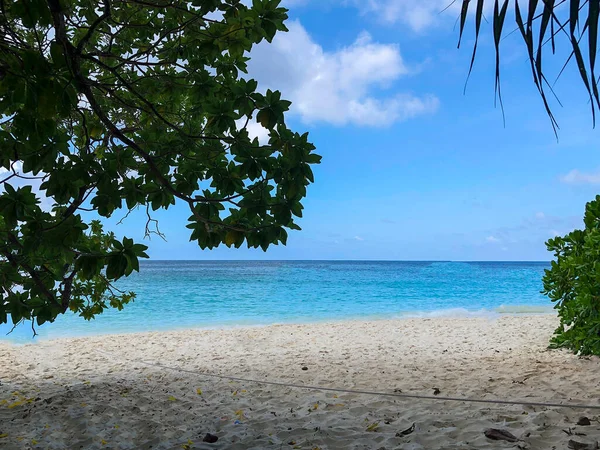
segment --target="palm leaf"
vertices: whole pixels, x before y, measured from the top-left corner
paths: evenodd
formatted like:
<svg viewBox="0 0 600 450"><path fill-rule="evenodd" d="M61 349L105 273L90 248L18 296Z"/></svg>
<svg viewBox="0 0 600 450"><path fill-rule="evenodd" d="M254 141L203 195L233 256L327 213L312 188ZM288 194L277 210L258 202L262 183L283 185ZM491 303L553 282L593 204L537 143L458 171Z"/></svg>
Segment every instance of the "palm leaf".
<svg viewBox="0 0 600 450"><path fill-rule="evenodd" d="M592 91L590 85L584 60L577 39L572 35L572 42L573 50L576 60L579 71L581 77L585 87L590 97L593 120L595 125L595 106L593 102ZM592 78L592 84L594 84L594 80Z"/></svg>
<svg viewBox="0 0 600 450"><path fill-rule="evenodd" d="M533 42L533 31L530 22L532 18L531 11L531 7L527 26L524 23L518 1L515 1L515 18L523 39L525 41L529 60L534 81L534 83L540 95L547 113L550 119L555 134L557 134L558 124L553 114L549 104L538 72L536 71ZM530 2L535 2L537 5L537 0L530 0Z"/></svg>
<svg viewBox="0 0 600 450"><path fill-rule="evenodd" d="M544 39L545 34L549 24L553 23L552 17L552 13L554 6L555 0L548 0L544 3L544 7L541 19L540 29L539 32L538 47L536 55L536 68L540 77L542 77L542 50ZM554 50L554 41L552 41L553 45Z"/></svg>
<svg viewBox="0 0 600 450"><path fill-rule="evenodd" d="M495 0L494 7L493 22L495 53L495 98L498 98L501 108L504 124L505 122L505 116L501 93L500 76L500 52L499 48L502 34L503 27L508 7L509 0L504 0L502 7L499 7L499 1Z"/></svg>
<svg viewBox="0 0 600 450"><path fill-rule="evenodd" d="M467 78L466 82L465 80L464 92L466 92L467 83L473 68L474 63L476 55L477 47L481 25L481 21L483 16L483 12L484 0L477 0L476 14L475 23L475 40Z"/></svg>
<svg viewBox="0 0 600 450"><path fill-rule="evenodd" d="M570 34L572 37L575 33L575 29L577 26L579 17L580 5L580 1L578 0L570 0L570 16L569 20L570 28Z"/></svg>
<svg viewBox="0 0 600 450"><path fill-rule="evenodd" d="M599 108L600 108L600 98L597 83L593 81L596 79L595 72L595 65L597 48L598 26L598 18L600 6L600 0L589 0L588 13L588 19L587 19L589 28L588 33L588 43L589 57L590 75L594 97Z"/></svg>
<svg viewBox="0 0 600 450"><path fill-rule="evenodd" d="M494 7L492 24L495 50L495 93L500 102L504 119L504 110L501 93L500 80L500 41L517 30L526 48L534 84L542 100L546 112L556 133L558 126L546 93L547 88L560 104L560 102L548 80L547 70L543 64L546 45L550 43L552 55L560 57L556 52L564 46L557 46L557 39L564 37L570 50L564 55L565 61L556 79L557 80L571 62L575 61L581 79L590 101L592 109L592 119L595 126L596 108L600 108L600 90L598 86L600 79L596 69L596 56L598 49L598 33L600 10L600 0L513 0L515 5L514 16L516 27L512 32L504 33L509 0L494 0ZM475 39L467 79L467 83L473 68L481 30L484 7L481 0L474 2L463 0L459 18L460 22L459 47L470 19L474 21Z"/></svg>
<svg viewBox="0 0 600 450"><path fill-rule="evenodd" d="M460 46L468 13L469 8L470 0L463 0L461 9L460 20L459 39L458 44L458 48L460 48Z"/></svg>

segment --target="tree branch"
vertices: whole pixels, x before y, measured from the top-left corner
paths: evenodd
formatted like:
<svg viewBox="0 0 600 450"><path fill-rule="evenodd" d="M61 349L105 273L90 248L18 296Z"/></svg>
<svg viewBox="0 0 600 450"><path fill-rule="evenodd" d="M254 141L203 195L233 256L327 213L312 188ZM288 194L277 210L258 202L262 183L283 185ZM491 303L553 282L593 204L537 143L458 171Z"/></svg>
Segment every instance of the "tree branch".
<svg viewBox="0 0 600 450"><path fill-rule="evenodd" d="M76 48L76 53L81 53L85 45L90 39L98 26L105 20L111 16L111 7L110 0L105 0L104 6L104 10L103 14L96 19L91 25L87 32L79 42Z"/></svg>

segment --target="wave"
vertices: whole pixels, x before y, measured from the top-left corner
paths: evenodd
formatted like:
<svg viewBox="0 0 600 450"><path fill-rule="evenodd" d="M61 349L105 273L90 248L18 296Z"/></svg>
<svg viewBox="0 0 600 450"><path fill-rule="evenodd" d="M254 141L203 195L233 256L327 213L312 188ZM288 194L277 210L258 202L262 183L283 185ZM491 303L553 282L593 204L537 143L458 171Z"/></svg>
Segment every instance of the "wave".
<svg viewBox="0 0 600 450"><path fill-rule="evenodd" d="M475 318L479 317L493 319L498 318L503 315L530 314L555 314L553 306L543 305L502 305L493 309L487 309L483 308L478 310L471 310L463 308L452 308L429 311L423 311L403 312L396 316L398 318Z"/></svg>
<svg viewBox="0 0 600 450"><path fill-rule="evenodd" d="M487 309L474 310L470 310L463 308L450 308L446 309L441 309L430 311L418 311L401 313L397 318L457 318L480 317L493 318L498 316L499 314L495 311Z"/></svg>
<svg viewBox="0 0 600 450"><path fill-rule="evenodd" d="M494 310L501 314L548 314L554 312L554 307L551 305L501 305Z"/></svg>

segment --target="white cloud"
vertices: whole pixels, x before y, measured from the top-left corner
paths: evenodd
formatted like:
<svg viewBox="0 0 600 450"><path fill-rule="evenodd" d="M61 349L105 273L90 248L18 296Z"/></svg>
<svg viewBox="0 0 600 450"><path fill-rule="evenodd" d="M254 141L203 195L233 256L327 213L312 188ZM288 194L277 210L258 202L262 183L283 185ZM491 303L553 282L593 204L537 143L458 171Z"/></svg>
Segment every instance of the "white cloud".
<svg viewBox="0 0 600 450"><path fill-rule="evenodd" d="M258 138L260 144L264 145L268 143L269 137L269 131L253 119L247 122L246 129L250 138L251 139ZM246 119L241 118L236 123L238 130L244 127L246 123Z"/></svg>
<svg viewBox="0 0 600 450"><path fill-rule="evenodd" d="M0 180L7 179L9 175L15 172L22 177L12 177L6 182L16 189L26 186L31 186L33 192L40 201L40 207L49 213L55 203L52 198L46 196L45 190L41 190L40 187L43 181L40 179L45 173L39 173L35 176L31 173L23 173L22 168L22 161L16 161L12 166L14 172L3 167L0 167ZM4 192L4 183L0 187L0 193Z"/></svg>
<svg viewBox="0 0 600 450"><path fill-rule="evenodd" d="M363 239L362 237L357 235L357 237L356 235L353 239L357 241L364 241L364 237Z"/></svg>
<svg viewBox="0 0 600 450"><path fill-rule="evenodd" d="M456 17L459 12L462 1L441 0L354 0L352 1L360 10L364 14L375 14L381 21L389 23L401 23L407 25L415 31L422 31L436 23L442 17L447 14Z"/></svg>
<svg viewBox="0 0 600 450"><path fill-rule="evenodd" d="M600 170L593 172L585 173L578 170L574 169L567 174L560 177L560 180L565 183L572 184L591 184L593 185L600 184Z"/></svg>
<svg viewBox="0 0 600 450"><path fill-rule="evenodd" d="M258 80L261 87L281 90L283 97L293 101L292 111L300 115L304 122L326 122L338 125L350 124L368 126L384 126L419 115L434 112L440 103L434 95L416 96L409 93L386 93L384 98L377 98L373 92L376 88L389 90L390 86L402 76L412 72L404 63L398 45L375 43L367 32L361 33L353 44L332 52L326 51L316 43L298 21L292 21L287 24L290 32L278 34L272 44L261 44L252 51L249 66L249 73Z"/></svg>
<svg viewBox="0 0 600 450"><path fill-rule="evenodd" d="M492 235L491 235L487 237L486 238L486 242L492 243L496 243L500 242L500 239L499 239Z"/></svg>
<svg viewBox="0 0 600 450"><path fill-rule="evenodd" d="M379 21L389 24L403 24L418 32L422 32L443 22L451 25L455 23L460 16L463 0L341 0L347 4L354 4L363 15L373 14ZM489 18L492 14L494 2L490 0L485 0L483 8L485 16ZM471 1L469 7L469 15L474 16L477 2ZM528 0L519 0L523 11L527 12ZM510 0L510 9L514 8L514 0ZM538 7L538 12L544 7L541 1ZM471 31L474 25L470 23Z"/></svg>
<svg viewBox="0 0 600 450"><path fill-rule="evenodd" d="M463 2L462 0L330 0L329 2L357 8L361 14L374 16L377 20L386 24L403 24L417 32L422 32L441 23L452 25L456 23L459 17ZM282 0L282 6L289 8L296 8L304 6L310 3L317 3L317 0ZM485 17L490 18L493 11L494 2L490 0L485 0L483 5ZM529 4L529 0L519 0L522 12L526 14ZM473 17L477 6L477 1L470 1L469 14ZM514 0L510 0L509 10L514 9ZM538 14L543 8L543 2L538 3ZM243 3L250 5L251 0L242 0ZM567 5L562 5L562 10L568 11ZM471 30L474 25L471 23Z"/></svg>
<svg viewBox="0 0 600 450"><path fill-rule="evenodd" d="M269 138L269 134L268 130L258 123L250 120L246 128L251 139L257 138L261 144L266 144Z"/></svg>
<svg viewBox="0 0 600 450"><path fill-rule="evenodd" d="M537 212L535 215L536 218L542 220L546 217L544 213L542 212Z"/></svg>

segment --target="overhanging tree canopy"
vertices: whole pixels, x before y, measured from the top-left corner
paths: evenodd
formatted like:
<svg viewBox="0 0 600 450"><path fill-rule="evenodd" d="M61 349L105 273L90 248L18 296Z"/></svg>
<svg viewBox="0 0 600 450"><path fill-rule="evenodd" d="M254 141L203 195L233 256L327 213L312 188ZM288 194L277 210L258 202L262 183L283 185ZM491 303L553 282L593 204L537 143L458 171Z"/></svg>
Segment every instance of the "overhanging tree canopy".
<svg viewBox="0 0 600 450"><path fill-rule="evenodd" d="M112 232L105 232L99 220L85 221L80 211L91 211L95 216L108 217L121 209L145 208L149 212L183 202L189 210L190 239L209 249L219 245L261 247L287 242L287 229L298 229L293 217L303 215L301 201L314 177L310 165L320 161L306 135L289 131L283 118L291 103L281 99L279 92L258 93L256 81L245 78L247 54L255 43L272 40L277 31L285 31L286 9L279 7L279 0L256 0L248 7L236 0L4 0L0 2L0 166L5 170L0 176L0 323L34 318L39 325L70 309L89 319L109 306L121 308L135 295L118 291L111 283L137 269L147 247L127 238L119 242ZM269 132L268 144L248 135L248 126L257 122ZM41 192L17 182L22 178L39 180Z"/></svg>

